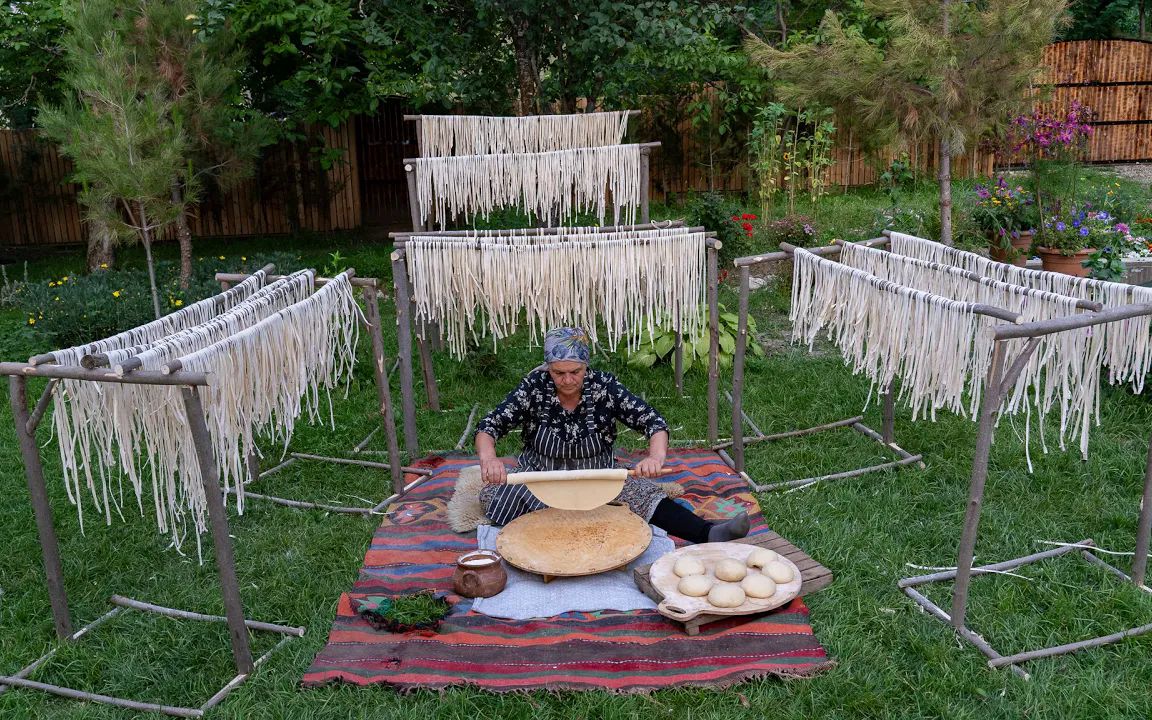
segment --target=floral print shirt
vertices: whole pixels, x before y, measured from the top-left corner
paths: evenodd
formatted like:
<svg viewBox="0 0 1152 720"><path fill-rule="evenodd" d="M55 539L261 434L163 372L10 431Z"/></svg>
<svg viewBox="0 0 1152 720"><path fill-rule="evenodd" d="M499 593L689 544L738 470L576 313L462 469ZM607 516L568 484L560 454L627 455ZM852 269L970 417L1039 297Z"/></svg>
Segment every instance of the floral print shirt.
<svg viewBox="0 0 1152 720"><path fill-rule="evenodd" d="M669 429L666 420L643 400L632 394L614 375L589 368L583 383L580 402L574 410L568 411L561 405L554 382L546 368L538 368L527 375L511 393L477 425L477 430L498 439L517 427L522 427L524 444L519 460L521 470L556 470L612 467L618 421L647 437Z"/></svg>

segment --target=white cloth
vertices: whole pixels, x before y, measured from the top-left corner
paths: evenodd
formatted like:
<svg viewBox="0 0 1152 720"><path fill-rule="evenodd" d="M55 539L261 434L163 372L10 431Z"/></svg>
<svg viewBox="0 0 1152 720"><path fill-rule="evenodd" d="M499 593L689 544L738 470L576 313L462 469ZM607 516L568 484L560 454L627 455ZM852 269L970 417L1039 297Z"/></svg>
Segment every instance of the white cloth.
<svg viewBox="0 0 1152 720"><path fill-rule="evenodd" d="M635 586L632 573L633 567L651 563L674 549L674 544L663 530L652 526L653 539L645 552L624 569L579 577L559 577L545 584L541 576L518 570L505 563L508 579L505 590L490 598L476 598L471 608L477 612L502 619L523 620L555 616L564 612L575 611L589 612L603 610L627 611L641 609L654 609L657 605ZM483 524L477 531L478 548L495 550L496 538L500 528Z"/></svg>

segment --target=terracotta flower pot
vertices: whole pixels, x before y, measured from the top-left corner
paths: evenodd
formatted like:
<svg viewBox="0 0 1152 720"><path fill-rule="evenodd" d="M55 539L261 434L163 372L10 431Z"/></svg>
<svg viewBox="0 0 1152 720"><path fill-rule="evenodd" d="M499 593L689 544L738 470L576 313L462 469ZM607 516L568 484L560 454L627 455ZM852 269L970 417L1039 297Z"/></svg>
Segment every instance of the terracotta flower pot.
<svg viewBox="0 0 1152 720"><path fill-rule="evenodd" d="M1066 255L1055 249L1041 247L1037 250L1041 258L1044 270L1080 277L1088 277L1089 269L1084 267L1082 263L1097 250L1089 248L1078 251L1070 255Z"/></svg>
<svg viewBox="0 0 1152 720"><path fill-rule="evenodd" d="M1029 254L1029 250L1033 240L1033 231L1021 231L1018 236L1009 236L1010 244L1013 250L1005 250L994 238L990 241L989 252L991 259L1004 263L1011 264L1021 267L1025 267Z"/></svg>

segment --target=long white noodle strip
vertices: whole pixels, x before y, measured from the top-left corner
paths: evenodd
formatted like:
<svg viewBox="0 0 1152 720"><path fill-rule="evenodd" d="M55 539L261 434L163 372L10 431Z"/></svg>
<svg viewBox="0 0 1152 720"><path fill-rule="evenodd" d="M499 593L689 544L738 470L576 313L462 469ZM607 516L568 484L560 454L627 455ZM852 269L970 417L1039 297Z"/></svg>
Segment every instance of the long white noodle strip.
<svg viewBox="0 0 1152 720"><path fill-rule="evenodd" d="M626 110L605 112L556 115L522 116L422 115L419 120L420 154L425 157L459 155L538 152L620 144L626 134L629 114Z"/></svg>

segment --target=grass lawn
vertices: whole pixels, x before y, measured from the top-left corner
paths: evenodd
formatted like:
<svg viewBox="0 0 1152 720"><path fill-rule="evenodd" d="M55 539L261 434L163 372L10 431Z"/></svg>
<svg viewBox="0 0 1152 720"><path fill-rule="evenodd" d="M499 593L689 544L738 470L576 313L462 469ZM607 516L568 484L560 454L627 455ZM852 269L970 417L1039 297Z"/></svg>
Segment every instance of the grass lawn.
<svg viewBox="0 0 1152 720"><path fill-rule="evenodd" d="M724 691L672 690L641 697L577 692L497 695L468 690L401 694L381 688L300 690L296 683L326 639L340 593L351 587L371 536L373 520L251 503L231 524L246 611L254 619L308 626L307 636L288 645L210 715L219 718L584 718L1146 718L1152 715L1152 634L1098 650L1030 663L1031 683L985 666L983 656L916 608L895 588L898 578L921 572L907 565L953 566L966 497L976 423L951 415L913 424L904 410L897 413L897 442L925 456L927 468L854 478L786 494L760 495L770 525L834 571L836 583L809 599L815 631L838 665L818 678L797 681L757 680ZM1039 540L1073 541L1092 536L1104 549L1132 549L1152 406L1121 388L1107 390L1087 463L1073 451L1033 449L1035 474L1025 472L1021 422L1004 421L994 448L977 561L990 562L1044 549ZM88 522L84 535L60 485L56 448L44 428L40 435L74 619L79 626L104 613L114 592L170 606L213 613L222 612L210 552L201 566L190 538L181 557L144 517L125 508L126 522ZM127 612L56 655L33 679L147 701L197 706L233 675L225 627ZM1026 579L988 575L974 579L969 624L1005 654L1100 635L1152 621L1152 598L1070 555L1021 570ZM856 414L866 403L867 381L849 375L833 351L822 347L813 355L785 344L787 295L779 283L752 296L768 357L749 361L745 407L765 433L809 426ZM6 401L0 411L0 530L6 549L0 558L0 672L13 672L54 645L35 529ZM435 359L444 410L418 413L422 448L450 448L457 442L473 402L491 408L538 359L522 340L463 365L442 354ZM892 459L855 432L839 431L748 450L749 473L761 482L822 474ZM338 504L366 504L386 494L387 473L302 462L261 483L278 494ZM674 427L674 440L706 437L705 376L689 372L685 398L675 398L668 366L634 371L615 355L597 361L662 409ZM301 427L292 447L321 454L344 454L373 427L374 392L369 364L360 363L349 397L335 404L336 427ZM137 713L64 700L32 691L13 690L0 695L0 718L136 718ZM304 260L323 265L336 246L362 276L388 277L388 248L350 238L295 243ZM0 311L0 358L17 360L46 349L15 310ZM841 201L842 237L867 222L875 203ZM197 251L222 254L284 248L279 239L235 245L201 242ZM51 258L28 268L33 279L79 267L78 254ZM933 599L946 604L950 585L929 587ZM271 637L255 635L255 651L270 647ZM868 422L878 428L878 408L868 408ZM385 337L389 355L394 355L395 337ZM736 307L730 288L721 301Z"/></svg>

